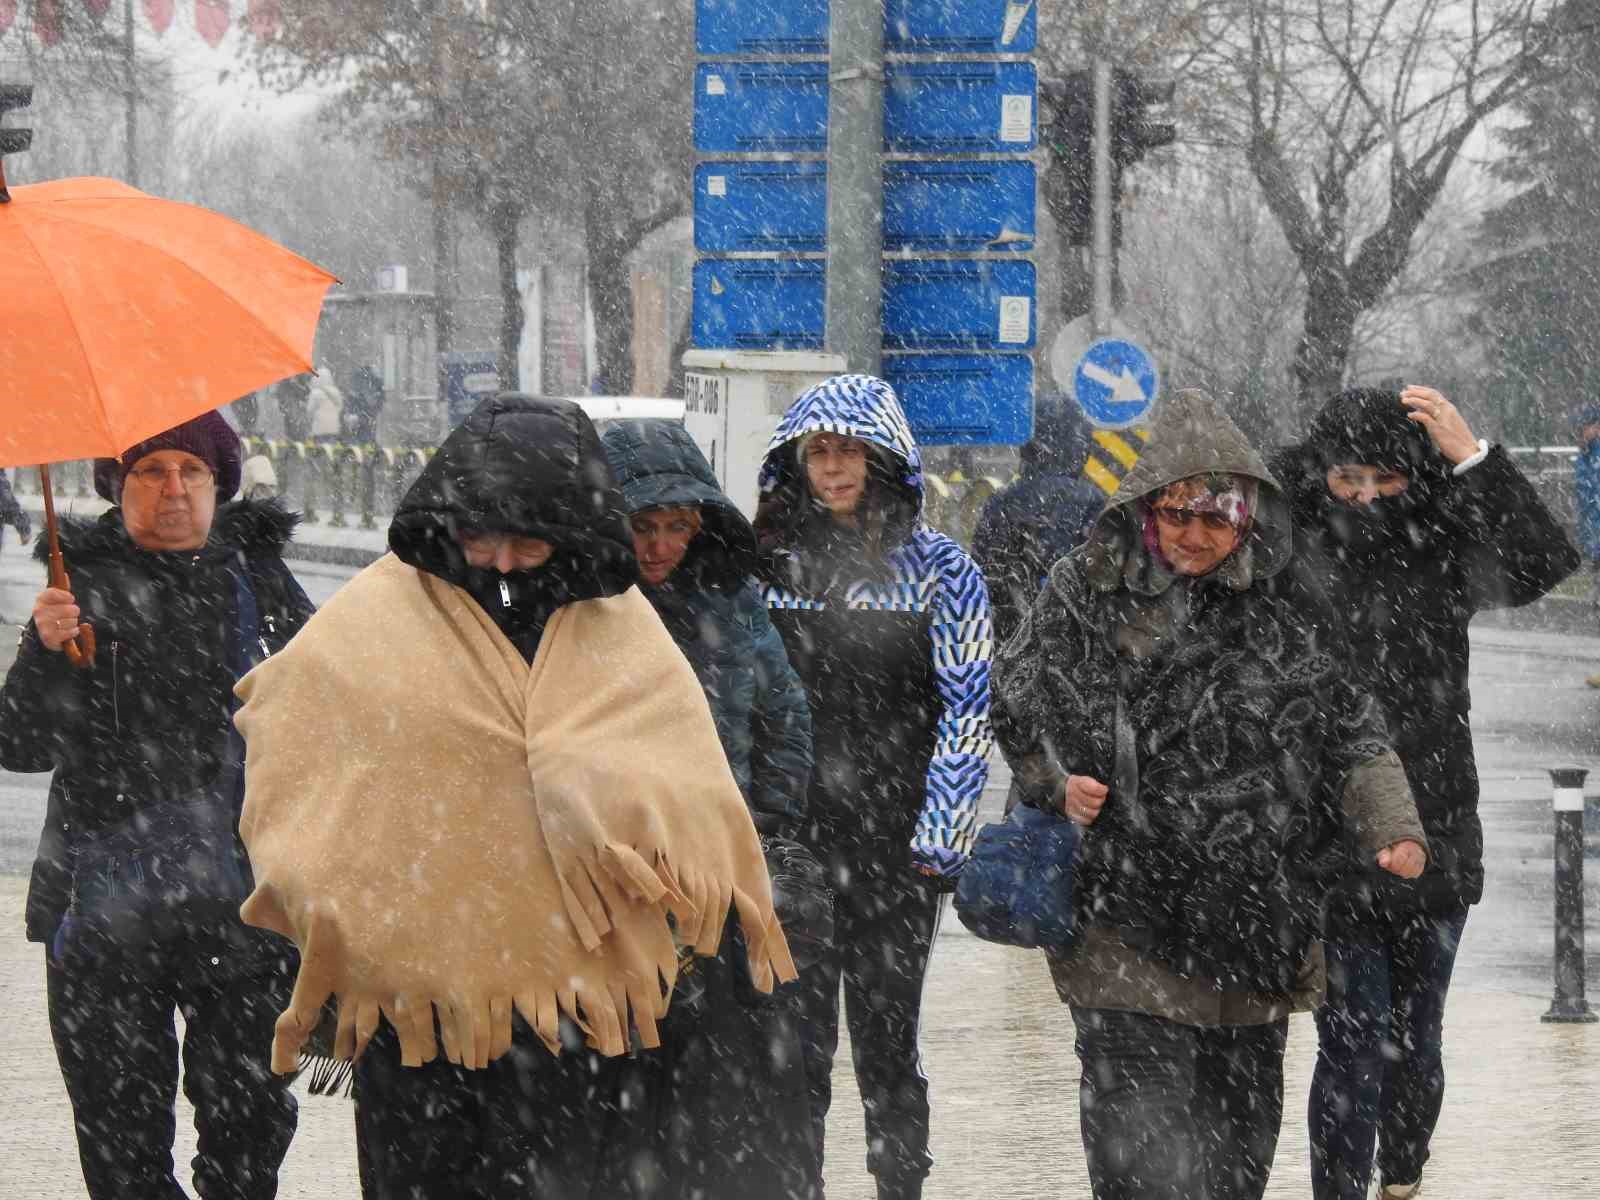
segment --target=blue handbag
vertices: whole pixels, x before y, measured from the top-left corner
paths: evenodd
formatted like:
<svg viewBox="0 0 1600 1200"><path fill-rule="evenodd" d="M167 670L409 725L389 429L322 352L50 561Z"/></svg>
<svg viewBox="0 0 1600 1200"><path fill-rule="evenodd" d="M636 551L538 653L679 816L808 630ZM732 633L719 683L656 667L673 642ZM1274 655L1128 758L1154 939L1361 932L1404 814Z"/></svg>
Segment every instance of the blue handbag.
<svg viewBox="0 0 1600 1200"><path fill-rule="evenodd" d="M978 833L972 854L960 874L953 904L959 919L976 936L999 944L1064 953L1071 949L1076 939L1073 916L1073 864L1079 839L1077 827L1064 817L1019 803L1003 822L985 825Z"/></svg>

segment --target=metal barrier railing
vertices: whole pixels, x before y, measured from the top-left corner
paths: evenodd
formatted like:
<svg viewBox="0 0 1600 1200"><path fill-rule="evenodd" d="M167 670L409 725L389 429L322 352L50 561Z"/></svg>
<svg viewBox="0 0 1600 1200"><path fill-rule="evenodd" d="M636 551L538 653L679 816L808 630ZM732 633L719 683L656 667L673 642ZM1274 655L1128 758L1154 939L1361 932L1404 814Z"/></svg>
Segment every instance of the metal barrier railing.
<svg viewBox="0 0 1600 1200"><path fill-rule="evenodd" d="M249 437L242 439L246 458L263 454L271 463L277 479L277 494L288 507L299 510L308 524L325 524L330 528L358 527L366 530L377 529L378 518L390 516L431 455L434 447L401 448L326 442L303 442ZM52 464L52 485L60 497L85 498L92 496L93 459ZM17 494L38 494L38 473L31 468L16 468L12 478Z"/></svg>

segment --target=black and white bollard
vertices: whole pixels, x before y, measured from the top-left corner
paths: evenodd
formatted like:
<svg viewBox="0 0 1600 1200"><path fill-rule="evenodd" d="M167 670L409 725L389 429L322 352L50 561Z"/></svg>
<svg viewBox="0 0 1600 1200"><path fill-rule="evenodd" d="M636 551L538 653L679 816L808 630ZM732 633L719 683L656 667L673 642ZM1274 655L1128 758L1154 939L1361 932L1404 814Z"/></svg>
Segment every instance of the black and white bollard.
<svg viewBox="0 0 1600 1200"><path fill-rule="evenodd" d="M1549 769L1553 787L1554 843L1554 998L1549 1011L1540 1018L1543 1022L1586 1023L1600 1020L1585 1001L1584 881L1584 784L1588 770L1573 766Z"/></svg>

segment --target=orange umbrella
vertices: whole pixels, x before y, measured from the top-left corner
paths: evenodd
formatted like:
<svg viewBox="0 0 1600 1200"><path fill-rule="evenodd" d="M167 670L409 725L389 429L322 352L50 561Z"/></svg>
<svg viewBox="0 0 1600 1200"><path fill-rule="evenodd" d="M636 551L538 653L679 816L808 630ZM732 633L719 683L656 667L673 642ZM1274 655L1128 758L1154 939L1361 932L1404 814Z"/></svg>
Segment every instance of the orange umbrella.
<svg viewBox="0 0 1600 1200"><path fill-rule="evenodd" d="M13 188L0 208L0 467L116 455L146 438L278 380L312 370L312 347L324 293L336 277L256 232L210 210L154 197L112 179L76 178ZM47 468L41 468L55 586L64 586Z"/></svg>

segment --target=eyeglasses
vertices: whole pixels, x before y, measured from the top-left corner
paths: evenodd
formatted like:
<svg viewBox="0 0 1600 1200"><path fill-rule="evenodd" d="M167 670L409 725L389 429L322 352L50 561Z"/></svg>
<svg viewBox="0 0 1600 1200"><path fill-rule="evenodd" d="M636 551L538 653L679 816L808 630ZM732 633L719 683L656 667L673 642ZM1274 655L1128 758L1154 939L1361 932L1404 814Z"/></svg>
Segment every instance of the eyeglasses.
<svg viewBox="0 0 1600 1200"><path fill-rule="evenodd" d="M167 465L148 464L136 467L127 473L127 478L135 481L142 486L154 490L161 488L171 474L176 473L185 490L194 490L210 484L214 477L212 471L203 464L196 462Z"/></svg>
<svg viewBox="0 0 1600 1200"><path fill-rule="evenodd" d="M1197 521L1207 530L1213 532L1231 531L1234 527L1229 518L1217 512L1200 512L1186 508L1159 506L1154 508L1155 516L1160 523L1172 529L1182 529L1192 521Z"/></svg>

